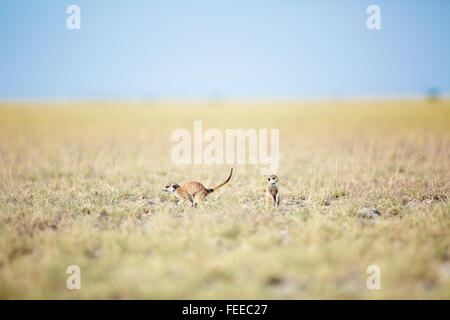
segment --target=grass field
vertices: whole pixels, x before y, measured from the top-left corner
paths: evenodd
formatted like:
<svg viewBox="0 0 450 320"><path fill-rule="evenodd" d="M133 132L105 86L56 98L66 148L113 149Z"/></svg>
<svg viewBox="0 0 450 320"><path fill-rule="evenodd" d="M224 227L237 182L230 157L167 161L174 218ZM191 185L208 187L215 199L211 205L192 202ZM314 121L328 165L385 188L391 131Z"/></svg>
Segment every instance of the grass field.
<svg viewBox="0 0 450 320"><path fill-rule="evenodd" d="M450 159L450 102L391 101L379 102L359 102L271 103L169 103L137 104L101 103L79 104L4 104L0 106L0 298L114 299L143 298L153 299L268 298L306 299L327 298L375 299L425 298L450 299L450 207L449 203ZM263 201L266 179L255 165L235 165L231 182L210 196L204 208L177 207L174 196L161 191L168 181L185 182L196 179L209 187L225 180L231 165L174 165L171 160L171 132L179 127L193 131L193 120L203 120L203 128L279 128L281 157L279 173L282 205L276 213L266 212ZM81 267L81 290L68 290L66 269L70 264ZM378 265L381 270L381 290L369 290L366 286L368 265ZM357 212L364 207L374 207L383 214L370 220Z"/></svg>

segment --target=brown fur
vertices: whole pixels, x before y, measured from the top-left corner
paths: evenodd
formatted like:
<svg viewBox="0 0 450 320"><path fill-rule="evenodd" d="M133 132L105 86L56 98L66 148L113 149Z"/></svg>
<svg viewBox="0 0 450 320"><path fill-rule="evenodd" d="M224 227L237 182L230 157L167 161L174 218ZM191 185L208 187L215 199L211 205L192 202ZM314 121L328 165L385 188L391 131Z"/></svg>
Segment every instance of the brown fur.
<svg viewBox="0 0 450 320"><path fill-rule="evenodd" d="M173 182L169 184L162 190L168 192L173 192L179 199L180 197L182 203L189 201L192 206L196 206L198 204L202 204L206 196L211 193L215 191L227 183L228 183L231 178L234 169L231 169L229 177L222 183L210 189L205 188L200 182L193 181L185 183L181 186Z"/></svg>
<svg viewBox="0 0 450 320"><path fill-rule="evenodd" d="M269 206L274 206L278 207L280 203L280 198L278 184L278 178L276 175L272 175L268 177L268 179L266 189L266 205Z"/></svg>

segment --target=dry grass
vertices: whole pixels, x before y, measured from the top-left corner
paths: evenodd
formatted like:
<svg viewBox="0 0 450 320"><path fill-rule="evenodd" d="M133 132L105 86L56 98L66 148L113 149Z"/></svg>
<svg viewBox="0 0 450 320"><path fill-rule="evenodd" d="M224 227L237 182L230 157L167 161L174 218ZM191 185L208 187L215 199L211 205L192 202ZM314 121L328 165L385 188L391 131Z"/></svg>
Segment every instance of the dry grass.
<svg viewBox="0 0 450 320"><path fill-rule="evenodd" d="M449 182L450 178L450 103L398 102L307 103L161 104L19 105L0 106L0 298L176 298L355 298L450 298ZM229 185L209 197L206 209L176 208L174 197L160 190L170 179L180 183L195 179L210 186L226 178L230 166L176 166L171 163L170 133L179 126L193 131L193 120L202 120L204 128L279 128L282 159L279 173L284 204L276 214L266 212L263 206L265 177L259 175L259 167L234 164L235 174ZM80 265L82 273L82 290L65 289L67 265ZM373 263L381 267L381 290L368 290L366 286L366 268ZM363 218L356 213L362 207L375 207L384 215L376 219Z"/></svg>

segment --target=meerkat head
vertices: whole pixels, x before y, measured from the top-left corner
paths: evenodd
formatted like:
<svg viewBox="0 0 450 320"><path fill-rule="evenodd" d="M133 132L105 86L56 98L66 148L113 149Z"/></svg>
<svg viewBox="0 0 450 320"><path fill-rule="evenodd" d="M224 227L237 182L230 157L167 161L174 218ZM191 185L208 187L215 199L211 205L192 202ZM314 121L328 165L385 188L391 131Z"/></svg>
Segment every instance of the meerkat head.
<svg viewBox="0 0 450 320"><path fill-rule="evenodd" d="M172 183L168 183L162 190L162 191L167 192L174 192L178 187L179 189L179 185L177 183L171 182Z"/></svg>
<svg viewBox="0 0 450 320"><path fill-rule="evenodd" d="M268 184L274 185L278 185L277 184L279 180L277 176L276 175L272 175L268 177Z"/></svg>

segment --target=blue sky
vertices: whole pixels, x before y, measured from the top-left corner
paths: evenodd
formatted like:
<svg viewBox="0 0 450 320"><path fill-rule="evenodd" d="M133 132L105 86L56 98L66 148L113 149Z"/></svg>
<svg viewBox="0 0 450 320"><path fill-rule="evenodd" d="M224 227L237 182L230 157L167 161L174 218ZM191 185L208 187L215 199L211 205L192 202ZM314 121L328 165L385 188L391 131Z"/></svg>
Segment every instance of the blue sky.
<svg viewBox="0 0 450 320"><path fill-rule="evenodd" d="M0 6L0 99L208 99L212 98L239 99L286 99L421 96L431 87L437 88L443 93L450 94L450 1L396 0L356 0L324 1L250 0L162 1L48 0L5 0ZM368 30L366 26L366 7L376 3L381 9L381 30ZM81 7L81 30L66 29L67 8L71 3Z"/></svg>

